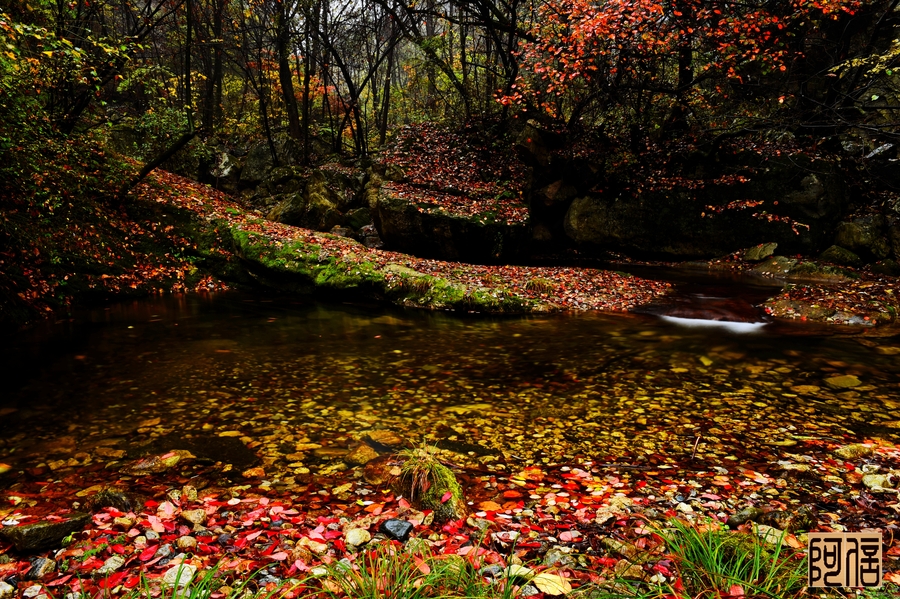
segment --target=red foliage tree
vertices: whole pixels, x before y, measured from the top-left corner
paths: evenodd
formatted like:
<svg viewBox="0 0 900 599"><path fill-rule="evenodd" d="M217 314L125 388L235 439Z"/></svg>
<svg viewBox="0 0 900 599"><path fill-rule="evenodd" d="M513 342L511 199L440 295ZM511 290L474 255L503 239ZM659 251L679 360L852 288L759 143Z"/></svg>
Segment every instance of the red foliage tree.
<svg viewBox="0 0 900 599"><path fill-rule="evenodd" d="M715 127L715 120L723 118L723 104L731 107L730 121L741 117L763 119L769 117L760 105L776 110L800 83L790 78L795 63L828 32L827 22L851 18L861 10L862 0L801 0L730 2L719 0L608 0L601 2L582 0L548 0L539 7L540 15L531 32L534 41L523 42L521 56L523 67L513 91L501 98L501 102L522 105L571 123L582 118L592 124L615 122L670 128L698 124ZM755 105L752 111L740 106L749 99ZM757 87L766 86L764 95Z"/></svg>

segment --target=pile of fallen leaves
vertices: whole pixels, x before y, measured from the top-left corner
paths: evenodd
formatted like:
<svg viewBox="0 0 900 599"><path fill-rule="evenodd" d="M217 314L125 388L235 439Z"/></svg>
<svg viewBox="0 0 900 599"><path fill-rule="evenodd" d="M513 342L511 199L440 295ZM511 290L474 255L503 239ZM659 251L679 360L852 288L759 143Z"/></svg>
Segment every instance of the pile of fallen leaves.
<svg viewBox="0 0 900 599"><path fill-rule="evenodd" d="M420 123L405 126L399 130L391 147L383 153L381 159L384 166L397 168L403 175L393 175L398 181L386 184L395 195L406 198L421 210L439 210L453 215L480 220L513 223L527 222L528 210L523 199L523 191L527 179L525 165L517 158L511 146L488 138L481 132L473 128L459 131L449 129L433 123Z"/></svg>
<svg viewBox="0 0 900 599"><path fill-rule="evenodd" d="M745 467L737 470L656 466L628 469L616 465L586 462L579 465L531 466L508 475L460 469L472 513L461 521L435 522L429 512L416 510L406 498L397 496L388 483L391 456L376 457L364 468L277 490L267 485L263 469L254 467L238 475L221 464L202 465L183 452L147 457L129 464L112 461L109 466L67 467L50 479L24 473L4 496L8 506L0 511L4 528L69 517L71 507L95 506L88 527L74 534L66 548L41 554L54 561L51 566L0 542L0 577L12 582L27 595L75 593L118 595L147 581L155 590L177 578L179 570L201 571L216 568L221 579L212 598L226 596L234 586L256 574L251 587L272 590L286 585L294 587L287 596L310 596L339 559L353 568L379 543L402 543L382 526L388 519L407 522L422 550L434 556L459 556L477 568L493 565L513 569L528 579L542 574L554 584L539 588L539 597L565 594L581 585L619 580L684 589L679 569L662 536L667 520L677 517L710 527L730 523L746 533L778 538L798 552L806 546L801 530L840 531L839 518L825 510L793 512L768 491L793 484L770 473ZM896 499L862 491L851 500L839 500L844 522L856 512L859 526L885 531L886 581L900 583L896 560L900 551L887 508L897 509ZM836 450L835 458L816 463L813 468L852 474L861 454L868 465L900 466L900 448L883 443ZM150 462L173 464L159 473L129 476ZM227 484L229 477L244 483L213 487L211 480ZM109 506L109 497L120 498L125 505ZM756 503L761 509L737 510ZM88 481L105 481L83 488Z"/></svg>

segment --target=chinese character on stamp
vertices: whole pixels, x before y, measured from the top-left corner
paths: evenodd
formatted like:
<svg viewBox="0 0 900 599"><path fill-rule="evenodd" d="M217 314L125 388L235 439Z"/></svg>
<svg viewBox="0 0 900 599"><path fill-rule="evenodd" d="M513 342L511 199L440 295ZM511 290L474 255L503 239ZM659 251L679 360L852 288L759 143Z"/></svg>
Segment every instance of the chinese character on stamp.
<svg viewBox="0 0 900 599"><path fill-rule="evenodd" d="M880 587L882 583L881 575L882 567L882 543L881 532L866 532L862 533L810 533L808 547L809 587Z"/></svg>

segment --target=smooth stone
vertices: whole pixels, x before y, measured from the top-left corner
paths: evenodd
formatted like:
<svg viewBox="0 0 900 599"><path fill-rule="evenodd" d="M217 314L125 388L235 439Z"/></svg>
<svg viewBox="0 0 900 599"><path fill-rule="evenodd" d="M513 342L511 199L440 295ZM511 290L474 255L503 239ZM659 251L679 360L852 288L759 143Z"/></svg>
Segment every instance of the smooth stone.
<svg viewBox="0 0 900 599"><path fill-rule="evenodd" d="M0 599L13 599L16 593L16 588L4 581L0 581Z"/></svg>
<svg viewBox="0 0 900 599"><path fill-rule="evenodd" d="M184 535L177 539L176 544L179 550L186 551L191 551L195 550L198 544L197 540L193 537L188 535Z"/></svg>
<svg viewBox="0 0 900 599"><path fill-rule="evenodd" d="M205 525L208 520L208 515L204 509L195 509L191 510L186 510L181 513L181 517L188 522L197 525Z"/></svg>
<svg viewBox="0 0 900 599"><path fill-rule="evenodd" d="M825 383L830 387L836 389L843 389L855 387L861 385L861 381L854 375L842 375L840 376L836 376L825 379Z"/></svg>
<svg viewBox="0 0 900 599"><path fill-rule="evenodd" d="M404 520L396 519L389 519L382 523L378 531L392 539L404 542L408 539L411 532L414 528L412 524Z"/></svg>
<svg viewBox="0 0 900 599"><path fill-rule="evenodd" d="M96 570L96 574L103 575L109 574L122 567L126 563L126 558L122 555L114 555L109 558Z"/></svg>
<svg viewBox="0 0 900 599"><path fill-rule="evenodd" d="M179 564L168 569L163 576L163 582L166 587L183 587L190 583L198 568L189 564Z"/></svg>
<svg viewBox="0 0 900 599"><path fill-rule="evenodd" d="M348 531L345 536L345 544L357 547L361 546L369 542L372 537L368 530L361 528L355 528Z"/></svg>
<svg viewBox="0 0 900 599"><path fill-rule="evenodd" d="M70 534L81 530L90 520L90 515L81 513L75 513L68 520L53 522L40 522L32 524L0 528L0 537L12 543L19 552L30 553L47 549L58 548L64 538Z"/></svg>
<svg viewBox="0 0 900 599"><path fill-rule="evenodd" d="M32 585L25 589L22 596L27 599L35 598L39 596L43 595L43 585Z"/></svg>

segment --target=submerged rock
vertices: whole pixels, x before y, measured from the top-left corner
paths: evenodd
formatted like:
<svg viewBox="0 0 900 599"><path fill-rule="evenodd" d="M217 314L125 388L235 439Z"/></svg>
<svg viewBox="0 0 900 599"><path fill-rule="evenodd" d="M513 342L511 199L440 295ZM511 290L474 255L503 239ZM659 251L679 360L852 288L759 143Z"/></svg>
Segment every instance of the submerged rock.
<svg viewBox="0 0 900 599"><path fill-rule="evenodd" d="M860 380L855 375L843 375L839 376L836 376L825 379L826 385L834 389L843 389L856 387L862 384Z"/></svg>
<svg viewBox="0 0 900 599"><path fill-rule="evenodd" d="M97 512L107 507L111 507L117 510L125 513L133 511L136 512L143 506L143 501L134 495L130 495L115 489L104 489L89 497L85 503L85 507L92 512Z"/></svg>
<svg viewBox="0 0 900 599"><path fill-rule="evenodd" d="M362 444L344 456L344 460L350 464L359 465L364 465L380 456L370 445Z"/></svg>
<svg viewBox="0 0 900 599"><path fill-rule="evenodd" d="M761 516L765 512L761 508L751 507L747 507L728 517L726 524L731 527L736 527L750 521L754 521Z"/></svg>
<svg viewBox="0 0 900 599"><path fill-rule="evenodd" d="M74 513L68 519L61 521L47 521L30 524L0 528L0 537L12 543L18 551L25 553L40 551L59 547L63 539L70 534L79 531L90 522L90 514Z"/></svg>

